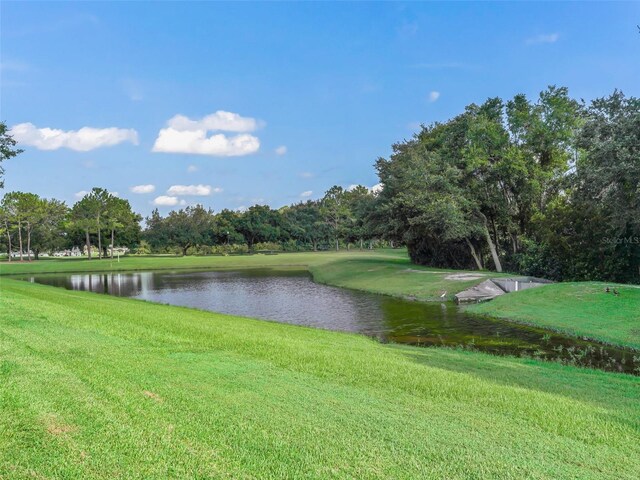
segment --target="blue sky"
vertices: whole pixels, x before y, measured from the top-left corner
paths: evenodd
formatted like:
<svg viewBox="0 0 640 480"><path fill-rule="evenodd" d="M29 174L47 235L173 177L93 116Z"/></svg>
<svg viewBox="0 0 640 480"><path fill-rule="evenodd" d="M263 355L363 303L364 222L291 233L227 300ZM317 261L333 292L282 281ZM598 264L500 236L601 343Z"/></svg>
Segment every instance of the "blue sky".
<svg viewBox="0 0 640 480"><path fill-rule="evenodd" d="M588 100L621 89L628 95L640 96L640 3L319 3L5 2L1 4L1 116L22 140L24 154L6 163L5 191L22 190L75 203L77 193L98 185L129 199L136 210L146 215L158 204L161 212L198 202L217 210L266 203L276 207L319 196L332 185L376 185L375 159L389 154L393 143L410 137L420 124L446 119L460 112L467 104L495 96L507 98L519 92L534 97L549 84L567 86L574 97Z"/></svg>

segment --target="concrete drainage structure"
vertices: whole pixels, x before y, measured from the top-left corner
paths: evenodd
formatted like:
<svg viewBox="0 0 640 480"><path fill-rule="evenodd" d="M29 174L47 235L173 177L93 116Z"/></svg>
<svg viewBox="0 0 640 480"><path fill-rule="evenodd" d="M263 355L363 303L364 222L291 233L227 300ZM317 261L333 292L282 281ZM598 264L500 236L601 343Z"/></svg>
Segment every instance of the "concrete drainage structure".
<svg viewBox="0 0 640 480"><path fill-rule="evenodd" d="M480 303L508 293L542 286L553 282L549 280L532 277L515 277L511 278L502 278L488 279L477 285L461 292L454 296L456 303Z"/></svg>

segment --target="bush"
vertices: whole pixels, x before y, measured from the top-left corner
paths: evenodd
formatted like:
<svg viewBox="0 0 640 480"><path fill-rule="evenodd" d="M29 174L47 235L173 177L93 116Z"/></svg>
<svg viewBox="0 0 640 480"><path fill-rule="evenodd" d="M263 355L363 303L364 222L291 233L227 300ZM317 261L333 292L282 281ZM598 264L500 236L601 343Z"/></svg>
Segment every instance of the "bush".
<svg viewBox="0 0 640 480"><path fill-rule="evenodd" d="M247 245L243 244L225 244L221 245L217 245L210 247L211 253L220 255L241 254L245 254L249 252Z"/></svg>
<svg viewBox="0 0 640 480"><path fill-rule="evenodd" d="M254 244L253 249L254 251L259 252L263 251L276 252L282 251L283 249L282 245L278 243L274 242L262 242Z"/></svg>

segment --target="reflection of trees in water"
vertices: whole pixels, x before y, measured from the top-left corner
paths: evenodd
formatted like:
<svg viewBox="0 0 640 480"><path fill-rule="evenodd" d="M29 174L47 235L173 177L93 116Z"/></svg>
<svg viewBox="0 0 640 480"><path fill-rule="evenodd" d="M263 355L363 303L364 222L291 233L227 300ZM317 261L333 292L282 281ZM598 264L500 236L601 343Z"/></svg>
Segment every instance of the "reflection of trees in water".
<svg viewBox="0 0 640 480"><path fill-rule="evenodd" d="M423 346L444 346L499 354L559 361L563 363L640 374L640 355L634 356L631 352L624 350L547 332L543 330L522 325L466 314L456 306L450 303L423 303L406 301L392 298L384 298L379 302L384 314L385 332L381 340Z"/></svg>
<svg viewBox="0 0 640 480"><path fill-rule="evenodd" d="M150 281L153 275L149 273L135 273L133 274L75 274L70 276L66 281L64 286L73 290L90 291L97 293L109 294L117 296L123 296L128 297L138 295L148 283L146 276ZM45 281L41 283L59 283Z"/></svg>

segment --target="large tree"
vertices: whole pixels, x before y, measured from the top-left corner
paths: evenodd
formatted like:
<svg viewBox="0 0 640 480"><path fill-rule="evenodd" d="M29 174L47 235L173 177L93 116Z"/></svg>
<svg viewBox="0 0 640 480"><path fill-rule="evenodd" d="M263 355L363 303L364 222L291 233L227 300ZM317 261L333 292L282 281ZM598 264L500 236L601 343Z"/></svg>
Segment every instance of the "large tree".
<svg viewBox="0 0 640 480"><path fill-rule="evenodd" d="M572 140L580 121L580 109L564 88L548 87L533 104L522 94L505 103L500 98L491 98L480 105L470 104L463 113L446 122L425 126L413 139L395 145L390 159L380 159L376 165L384 187L371 218L389 235L402 236L414 261L441 266L469 266L471 259L478 269L488 264L483 257L488 256L497 272L502 270L504 260L511 267L515 266L531 231L532 222L543 213L546 207L559 193L573 153Z"/></svg>
<svg viewBox="0 0 640 480"><path fill-rule="evenodd" d="M70 218L74 226L84 232L88 258L90 261L92 258L91 234L98 231L98 225L96 220L100 215L101 205L95 195L87 194L80 200L74 204L71 210Z"/></svg>
<svg viewBox="0 0 640 480"><path fill-rule="evenodd" d="M40 220L33 230L33 236L31 244L36 261L39 257L40 252L45 251L51 252L63 248L67 242L67 236L65 228L69 210L65 202L54 199L41 199L42 216Z"/></svg>
<svg viewBox="0 0 640 480"><path fill-rule="evenodd" d="M345 232L345 227L350 220L351 214L346 196L346 191L340 186L334 184L325 194L321 202L321 212L332 233L335 243L336 251L339 251L339 243Z"/></svg>
<svg viewBox="0 0 640 480"><path fill-rule="evenodd" d="M287 208L283 213L283 227L286 231L288 236L303 246L311 246L313 251L317 251L321 243L325 243L329 238L330 233L329 228L323 217L319 201L308 200L307 202L293 205Z"/></svg>
<svg viewBox="0 0 640 480"><path fill-rule="evenodd" d="M129 201L117 197L113 195L109 195L105 202L104 224L110 233L111 242L110 245L110 258L113 259L115 243L116 232L124 232L128 229L134 228L139 225L141 217L132 210Z"/></svg>
<svg viewBox="0 0 640 480"><path fill-rule="evenodd" d="M214 221L213 212L209 209L205 209L201 204L176 211L171 211L166 217L162 217L157 210L153 211L152 215L146 219L147 227L144 236L154 248L179 247L183 255L187 255L187 251L191 247L210 244L212 240Z"/></svg>
<svg viewBox="0 0 640 480"><path fill-rule="evenodd" d="M42 220L44 216L44 205L42 199L37 195L32 193L18 192L10 192L4 196L2 204L6 230L10 233L11 228L16 229L18 236L18 240L20 260L23 261L24 249L24 238L26 235L26 249L28 261L31 261L31 240L34 229Z"/></svg>
<svg viewBox="0 0 640 480"><path fill-rule="evenodd" d="M280 212L273 210L268 206L262 205L254 205L241 214L237 226L238 232L242 234L247 244L249 250L253 250L255 243L278 241L281 235L281 221Z"/></svg>
<svg viewBox="0 0 640 480"><path fill-rule="evenodd" d="M17 143L14 139L8 132L7 126L5 122L0 122L0 188L4 188L4 182L3 178L4 174L4 169L3 162L14 157L23 152L23 150L16 147Z"/></svg>

